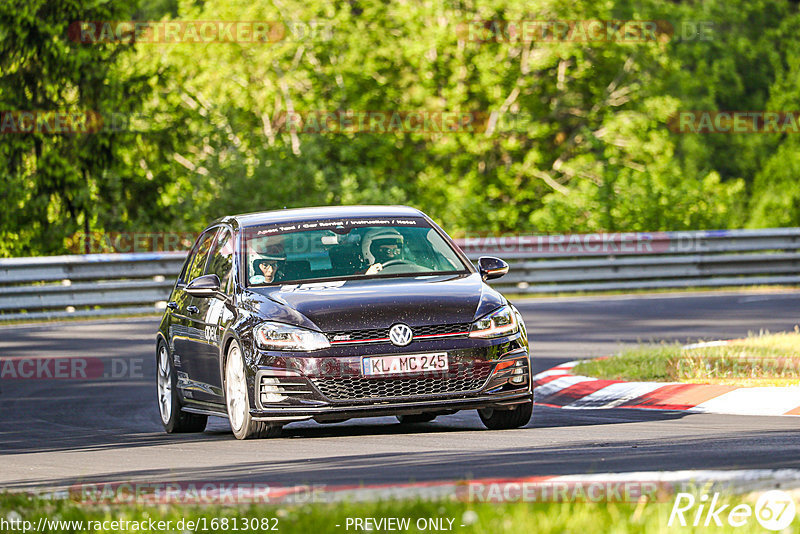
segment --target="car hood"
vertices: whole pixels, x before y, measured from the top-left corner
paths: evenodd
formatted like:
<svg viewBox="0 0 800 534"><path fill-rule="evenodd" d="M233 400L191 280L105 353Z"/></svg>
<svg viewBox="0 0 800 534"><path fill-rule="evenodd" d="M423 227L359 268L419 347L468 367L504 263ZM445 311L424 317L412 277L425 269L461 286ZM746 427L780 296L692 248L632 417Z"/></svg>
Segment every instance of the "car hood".
<svg viewBox="0 0 800 534"><path fill-rule="evenodd" d="M245 292L245 298L262 319L279 321L317 329L325 332L357 329L386 328L401 321L411 326L437 324L467 323L504 304L506 299L484 283L478 274L426 276L380 279L337 281L250 288Z"/></svg>

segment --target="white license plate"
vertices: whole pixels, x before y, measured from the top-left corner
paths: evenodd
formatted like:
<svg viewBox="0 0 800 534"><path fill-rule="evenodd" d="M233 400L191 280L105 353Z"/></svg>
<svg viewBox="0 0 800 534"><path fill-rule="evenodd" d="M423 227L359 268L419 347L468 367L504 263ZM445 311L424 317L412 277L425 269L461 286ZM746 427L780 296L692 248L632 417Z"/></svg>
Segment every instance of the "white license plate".
<svg viewBox="0 0 800 534"><path fill-rule="evenodd" d="M375 376L401 374L411 374L423 372L438 371L443 371L448 369L448 365L447 352L439 353L404 355L369 357L362 358L362 374L365 376Z"/></svg>

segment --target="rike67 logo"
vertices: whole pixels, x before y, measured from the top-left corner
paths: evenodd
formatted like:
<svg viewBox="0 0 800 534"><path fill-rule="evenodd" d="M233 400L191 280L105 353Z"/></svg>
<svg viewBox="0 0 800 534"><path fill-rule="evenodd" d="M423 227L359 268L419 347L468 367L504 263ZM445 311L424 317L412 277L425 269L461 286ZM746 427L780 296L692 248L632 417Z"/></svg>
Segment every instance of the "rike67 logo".
<svg viewBox="0 0 800 534"><path fill-rule="evenodd" d="M722 502L719 493L714 493L709 501L709 495L703 494L698 500L691 493L677 493L668 522L668 526L678 525L683 526L705 527L714 526L722 527L726 523L731 527L740 527L750 524L753 517L763 528L774 531L780 531L786 529L794 520L796 512L796 506L793 498L789 493L779 490L772 490L762 494L757 501L754 508L747 504L734 505Z"/></svg>

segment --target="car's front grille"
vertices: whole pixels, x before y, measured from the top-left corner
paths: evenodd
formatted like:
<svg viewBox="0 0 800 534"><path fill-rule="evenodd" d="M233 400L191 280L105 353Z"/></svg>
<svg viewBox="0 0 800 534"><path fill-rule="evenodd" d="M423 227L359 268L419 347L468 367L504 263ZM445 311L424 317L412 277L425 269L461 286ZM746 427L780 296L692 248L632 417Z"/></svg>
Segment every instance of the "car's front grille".
<svg viewBox="0 0 800 534"><path fill-rule="evenodd" d="M491 371L491 365L481 365L460 370L460 372L437 376L387 378L341 377L318 379L312 379L313 383L323 395L332 400L351 400L397 398L427 395L441 395L468 392L478 390L484 385Z"/></svg>
<svg viewBox="0 0 800 534"><path fill-rule="evenodd" d="M389 337L389 328L382 328L380 329L366 329L339 331L329 332L325 334L332 343L353 343L364 342L387 341ZM422 338L429 336L443 336L468 335L470 323L455 323L453 324L446 324L415 326L411 327L413 334L413 339Z"/></svg>

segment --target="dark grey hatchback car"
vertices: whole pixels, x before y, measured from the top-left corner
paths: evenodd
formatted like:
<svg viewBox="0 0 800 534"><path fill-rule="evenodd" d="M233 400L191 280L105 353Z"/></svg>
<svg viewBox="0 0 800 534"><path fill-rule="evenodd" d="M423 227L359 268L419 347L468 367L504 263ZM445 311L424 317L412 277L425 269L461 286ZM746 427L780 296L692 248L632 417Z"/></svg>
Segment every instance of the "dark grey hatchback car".
<svg viewBox="0 0 800 534"><path fill-rule="evenodd" d="M465 409L477 409L483 423L490 429L518 428L530 422L533 402L527 334L519 311L484 281L504 275L509 266L498 258L480 257L477 269L440 227L418 210L400 206L352 206L295 209L224 217L214 222L200 235L189 254L170 297L157 336L157 382L160 416L167 432L201 432L210 416L227 417L237 439L273 436L287 423L312 419L322 423L343 421L350 418L394 415L403 423L420 423Z"/></svg>

